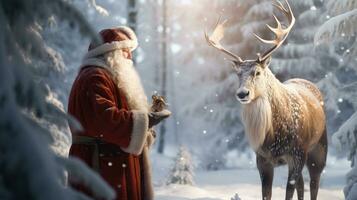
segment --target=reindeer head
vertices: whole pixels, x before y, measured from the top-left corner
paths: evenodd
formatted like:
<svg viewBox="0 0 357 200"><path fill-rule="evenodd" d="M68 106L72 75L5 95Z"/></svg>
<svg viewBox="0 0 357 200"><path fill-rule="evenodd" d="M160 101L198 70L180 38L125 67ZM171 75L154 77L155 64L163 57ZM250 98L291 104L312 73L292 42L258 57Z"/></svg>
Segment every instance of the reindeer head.
<svg viewBox="0 0 357 200"><path fill-rule="evenodd" d="M237 55L224 48L220 43L224 36L224 26L227 21L220 22L220 18L213 32L209 37L206 32L205 35L206 39L209 45L221 51L230 57L234 68L238 77L239 81L239 88L237 92L236 96L239 102L243 104L247 104L260 96L266 89L266 81L268 80L267 75L269 70L268 67L270 63L272 53L280 47L286 39L293 26L295 22L295 19L289 3L285 0L288 8L285 8L280 1L278 1L272 5L279 10L287 17L289 22L289 26L283 28L282 24L280 22L274 14L273 16L276 21L277 25L276 29L268 25L267 26L275 35L275 40L265 40L254 34L254 36L262 42L268 44L273 44L274 46L264 53L262 55L258 53L258 58L255 60L243 60Z"/></svg>

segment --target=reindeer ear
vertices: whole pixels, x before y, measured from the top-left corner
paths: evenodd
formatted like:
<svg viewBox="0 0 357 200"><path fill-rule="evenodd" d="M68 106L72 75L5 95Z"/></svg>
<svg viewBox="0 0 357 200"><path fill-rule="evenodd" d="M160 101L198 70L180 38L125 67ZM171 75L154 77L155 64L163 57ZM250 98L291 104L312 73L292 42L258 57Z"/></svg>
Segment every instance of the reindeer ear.
<svg viewBox="0 0 357 200"><path fill-rule="evenodd" d="M271 56L267 57L266 59L262 60L258 59L258 61L261 67L264 68L270 67L269 66L271 62L271 58L272 60Z"/></svg>

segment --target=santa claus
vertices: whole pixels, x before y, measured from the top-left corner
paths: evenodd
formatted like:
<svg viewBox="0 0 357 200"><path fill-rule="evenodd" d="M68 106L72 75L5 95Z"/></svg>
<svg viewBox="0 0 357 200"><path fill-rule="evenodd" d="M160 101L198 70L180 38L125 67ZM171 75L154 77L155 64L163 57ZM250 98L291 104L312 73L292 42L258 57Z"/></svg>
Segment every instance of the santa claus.
<svg viewBox="0 0 357 200"><path fill-rule="evenodd" d="M71 127L73 142L70 151L70 155L80 158L89 166L98 172L115 191L117 200L153 200L153 192L148 154L148 148L152 145L154 138L151 127L157 124L162 120L169 116L169 112L154 113L149 111L147 100L139 77L133 65L131 52L137 48L138 42L135 34L129 27L117 27L119 28L106 29L99 32L103 42L99 44L91 44L88 52L85 56L77 77L72 87L69 99L68 112L80 122L83 128L79 131ZM91 196L84 186L69 177L70 183Z"/></svg>

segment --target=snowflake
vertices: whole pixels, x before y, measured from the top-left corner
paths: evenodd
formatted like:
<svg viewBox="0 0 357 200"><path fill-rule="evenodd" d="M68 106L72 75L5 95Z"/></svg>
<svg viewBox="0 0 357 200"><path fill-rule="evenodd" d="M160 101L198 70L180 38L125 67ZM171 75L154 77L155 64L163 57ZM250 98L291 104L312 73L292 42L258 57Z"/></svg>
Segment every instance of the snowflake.
<svg viewBox="0 0 357 200"><path fill-rule="evenodd" d="M176 77L180 75L180 71L175 71L175 75Z"/></svg>
<svg viewBox="0 0 357 200"><path fill-rule="evenodd" d="M127 20L125 18L121 18L120 21L120 23L124 25L127 24Z"/></svg>
<svg viewBox="0 0 357 200"><path fill-rule="evenodd" d="M163 32L163 27L162 26L158 26L157 29L158 32L161 33Z"/></svg>
<svg viewBox="0 0 357 200"><path fill-rule="evenodd" d="M205 64L205 62L204 58L201 58L201 57L197 59L198 64L201 65Z"/></svg>
<svg viewBox="0 0 357 200"><path fill-rule="evenodd" d="M309 8L311 9L309 10L313 10L314 11L318 9L314 6L313 6Z"/></svg>

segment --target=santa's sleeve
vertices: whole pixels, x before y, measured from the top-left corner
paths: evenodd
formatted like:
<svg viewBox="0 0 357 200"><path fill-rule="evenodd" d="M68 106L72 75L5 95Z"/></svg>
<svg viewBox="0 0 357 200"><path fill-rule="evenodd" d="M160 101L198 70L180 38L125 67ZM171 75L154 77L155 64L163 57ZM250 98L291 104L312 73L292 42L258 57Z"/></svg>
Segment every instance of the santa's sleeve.
<svg viewBox="0 0 357 200"><path fill-rule="evenodd" d="M134 154L137 155L141 154L142 151L146 141L148 126L148 116L146 112L134 110L132 111L133 125L130 142L127 148L122 148L122 150L128 153Z"/></svg>
<svg viewBox="0 0 357 200"><path fill-rule="evenodd" d="M91 78L90 87L87 92L89 93L90 100L92 104L93 114L92 119L94 128L98 133L100 138L107 142L116 144L121 147L121 149L128 153L137 155L141 154L143 148L146 140L148 127L148 117L146 112L135 110L129 111L125 109L120 109L116 106L114 96L115 86L111 84L108 78L104 76L96 76Z"/></svg>

